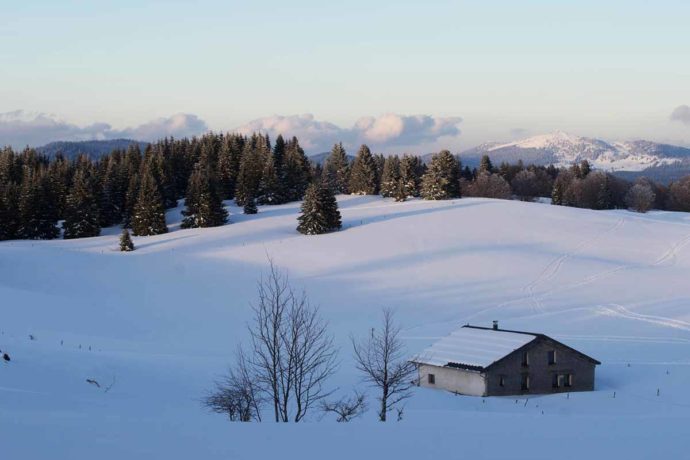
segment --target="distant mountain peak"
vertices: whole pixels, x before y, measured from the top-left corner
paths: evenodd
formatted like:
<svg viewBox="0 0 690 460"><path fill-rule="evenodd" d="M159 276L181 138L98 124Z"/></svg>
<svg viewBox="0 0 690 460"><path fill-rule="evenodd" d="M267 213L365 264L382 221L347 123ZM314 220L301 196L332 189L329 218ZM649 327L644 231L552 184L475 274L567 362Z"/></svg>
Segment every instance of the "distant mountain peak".
<svg viewBox="0 0 690 460"><path fill-rule="evenodd" d="M546 134L537 135L511 142L488 142L461 153L463 160L471 163L477 158L485 154L490 155L495 163L505 161L511 163L521 160L525 162L545 165L552 164L559 166L566 166L579 161L587 160L596 168L609 170L639 171L652 167L672 164L690 158L690 149L642 140L610 142L599 139L575 135L561 130Z"/></svg>

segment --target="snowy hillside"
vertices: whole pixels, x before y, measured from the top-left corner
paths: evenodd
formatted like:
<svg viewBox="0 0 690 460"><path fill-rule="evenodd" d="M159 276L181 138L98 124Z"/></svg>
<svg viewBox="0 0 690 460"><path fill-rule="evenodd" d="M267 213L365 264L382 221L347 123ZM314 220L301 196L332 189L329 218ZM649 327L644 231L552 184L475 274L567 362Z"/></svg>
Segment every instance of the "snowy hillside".
<svg viewBox="0 0 690 460"><path fill-rule="evenodd" d="M509 143L487 143L461 153L462 158L472 159L487 154L497 163L502 161L515 162L521 159L526 163L545 164L554 164L558 166L567 166L586 159L597 168L608 170L639 171L652 167L673 164L690 157L690 149L645 141L625 141L609 143L602 140L577 136L558 131L552 134L540 135Z"/></svg>
<svg viewBox="0 0 690 460"><path fill-rule="evenodd" d="M102 237L73 240L0 242L0 349L11 354L12 362L0 364L0 445L5 459L236 459L263 458L346 459L391 458L404 459L447 458L683 458L690 420L690 282L690 214L657 212L640 215L624 211L595 211L522 202L476 199L395 203L388 198L339 196L344 228L338 233L304 237L295 231L299 203L261 208L258 215L246 216L229 204L231 224L219 228L179 230L180 208L169 212L170 234L133 239L138 251L123 254L117 251L118 228L107 229ZM519 398L473 398L418 387L406 408L403 422L377 423L373 408L357 421L340 425L315 413L303 425L234 424L202 408L199 401L228 364L237 342L244 341L257 279L265 269L267 253L290 273L293 284L306 289L312 302L319 305L340 348L341 365L331 384L344 393L361 384L353 365L348 336L365 334L378 323L381 306L395 307L410 355L466 323L486 325L497 319L504 328L546 333L600 360L595 392Z"/></svg>

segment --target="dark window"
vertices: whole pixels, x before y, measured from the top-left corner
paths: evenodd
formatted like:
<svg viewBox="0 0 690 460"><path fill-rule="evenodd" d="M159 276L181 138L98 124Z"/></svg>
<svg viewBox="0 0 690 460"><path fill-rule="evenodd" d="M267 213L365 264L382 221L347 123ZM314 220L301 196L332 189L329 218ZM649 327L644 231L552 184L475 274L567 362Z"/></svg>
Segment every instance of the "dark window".
<svg viewBox="0 0 690 460"><path fill-rule="evenodd" d="M522 374L521 379L521 388L523 391L527 391L529 390L530 380L529 375L527 374Z"/></svg>
<svg viewBox="0 0 690 460"><path fill-rule="evenodd" d="M505 376L501 375L500 377L499 375L499 386L504 387L505 385Z"/></svg>
<svg viewBox="0 0 690 460"><path fill-rule="evenodd" d="M435 375L433 374L428 374L428 383L431 384L435 384Z"/></svg>
<svg viewBox="0 0 690 460"><path fill-rule="evenodd" d="M556 352L555 350L552 350L548 351L548 364L550 364L551 365L556 363Z"/></svg>
<svg viewBox="0 0 690 460"><path fill-rule="evenodd" d="M527 352L523 352L522 359L522 366L526 367L529 366L529 353Z"/></svg>
<svg viewBox="0 0 690 460"><path fill-rule="evenodd" d="M559 375L557 374L553 374L552 379L552 387L554 388L558 388L559 386Z"/></svg>
<svg viewBox="0 0 690 460"><path fill-rule="evenodd" d="M571 387L572 385L573 379L573 375L571 374L567 374L564 376L565 386L567 387Z"/></svg>

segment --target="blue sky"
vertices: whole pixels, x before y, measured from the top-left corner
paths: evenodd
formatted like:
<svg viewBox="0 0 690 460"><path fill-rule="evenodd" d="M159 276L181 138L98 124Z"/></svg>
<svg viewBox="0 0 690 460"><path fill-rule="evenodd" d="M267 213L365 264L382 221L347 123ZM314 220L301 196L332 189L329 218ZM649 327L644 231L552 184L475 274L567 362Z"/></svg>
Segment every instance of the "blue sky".
<svg viewBox="0 0 690 460"><path fill-rule="evenodd" d="M286 129L303 136L349 135L353 139L368 139L380 149L425 150L445 146L458 150L489 140L501 140L556 130L611 139L641 138L690 145L690 119L670 117L673 110L690 103L690 2L684 1L531 1L428 1L350 1L341 4L321 1L258 1L252 2L188 1L28 1L3 3L0 12L0 115L0 144L33 139L32 123L45 131L45 119L70 129L54 131L57 136L106 136L137 133L140 125L163 126L163 133L186 133L199 129L230 130L247 125ZM422 125L403 116L425 115ZM95 123L108 125L107 131L90 128ZM361 121L376 132L372 138L361 125ZM193 116L189 126L178 114Z"/></svg>

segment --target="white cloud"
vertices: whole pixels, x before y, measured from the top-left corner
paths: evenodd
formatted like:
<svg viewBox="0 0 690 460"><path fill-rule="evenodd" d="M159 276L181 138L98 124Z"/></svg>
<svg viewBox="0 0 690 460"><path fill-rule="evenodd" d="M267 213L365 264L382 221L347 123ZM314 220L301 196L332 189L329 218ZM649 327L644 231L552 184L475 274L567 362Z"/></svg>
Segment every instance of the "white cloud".
<svg viewBox="0 0 690 460"><path fill-rule="evenodd" d="M268 133L273 139L279 134L286 136L296 136L304 148L311 153L326 151L336 142L342 142L350 147L356 147L362 143L368 143L372 149L382 150L430 144L445 136L457 136L461 133L458 126L463 120L459 117L435 117L427 115L408 116L395 114L385 114L378 117L362 117L350 128L341 128L329 122L315 120L312 114L283 116L277 115L257 119L238 127L235 131L246 134L257 131Z"/></svg>
<svg viewBox="0 0 690 460"><path fill-rule="evenodd" d="M61 119L55 115L43 113L34 113L18 110L12 112L0 113L0 145L10 145L16 148L21 148L28 145L33 146L40 146L53 141L69 141L98 140L122 138L128 138L145 141L152 141L167 136L180 137L198 135L208 130L206 123L195 115L189 114L176 114L167 118L160 118L141 125L121 130L114 129L107 123L96 123L85 126L79 126Z"/></svg>
<svg viewBox="0 0 690 460"><path fill-rule="evenodd" d="M463 119L456 117L436 117L428 115L411 115L386 114L376 117L361 117L349 128L343 128L329 122L317 120L310 114L281 116L277 115L256 119L236 128L236 132L247 134L254 132L268 133L273 139L279 134L288 137L296 136L305 150L311 154L329 150L335 142L342 142L350 149L355 149L365 142L375 151L390 153L398 152L411 148L427 148L447 136L454 137L460 134L459 125ZM0 145L11 145L17 149L27 145L40 146L55 141L99 140L125 138L143 141L153 141L167 136L188 137L201 134L209 130L205 121L193 114L178 113L169 117L159 118L143 124L123 129L114 129L109 123L96 123L81 127L50 114L15 111L0 114Z"/></svg>
<svg viewBox="0 0 690 460"><path fill-rule="evenodd" d="M686 105L680 105L674 109L670 116L670 120L680 122L686 125L690 125L690 106Z"/></svg>
<svg viewBox="0 0 690 460"><path fill-rule="evenodd" d="M235 131L244 134L250 134L254 132L261 132L268 133L273 140L277 135L281 134L285 137L290 137L294 136L298 138L302 147L307 150L314 151L321 151L326 145L328 150L336 142L343 140L344 130L333 124L328 122L318 121L310 114L303 114L301 115L282 116L277 115L255 119L235 129Z"/></svg>
<svg viewBox="0 0 690 460"><path fill-rule="evenodd" d="M137 140L152 141L165 137L172 136L176 138L196 136L209 130L205 121L193 114L179 113L166 118L160 118L143 124L133 128L128 128L119 132L118 136Z"/></svg>

